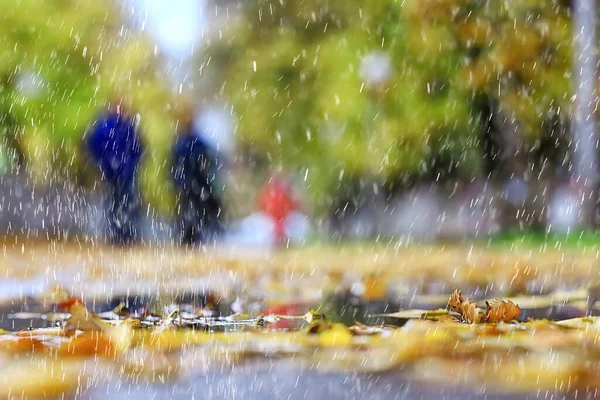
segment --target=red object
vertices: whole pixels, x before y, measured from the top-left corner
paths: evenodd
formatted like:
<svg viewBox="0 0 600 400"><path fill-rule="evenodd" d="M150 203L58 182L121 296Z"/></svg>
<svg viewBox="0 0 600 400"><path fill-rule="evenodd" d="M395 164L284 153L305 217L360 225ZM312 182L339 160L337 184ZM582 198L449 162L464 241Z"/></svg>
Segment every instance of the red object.
<svg viewBox="0 0 600 400"><path fill-rule="evenodd" d="M295 210L299 207L298 203L292 195L288 184L279 178L273 178L261 191L258 197L260 209L272 218L275 223L275 234L278 242L285 242L285 233L284 220L289 213Z"/></svg>

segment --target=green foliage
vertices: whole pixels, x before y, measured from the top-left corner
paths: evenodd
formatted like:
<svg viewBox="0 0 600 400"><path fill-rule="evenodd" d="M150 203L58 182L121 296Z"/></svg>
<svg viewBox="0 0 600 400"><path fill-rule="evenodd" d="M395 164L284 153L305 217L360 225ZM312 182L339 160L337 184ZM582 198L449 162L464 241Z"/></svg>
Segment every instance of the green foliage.
<svg viewBox="0 0 600 400"><path fill-rule="evenodd" d="M245 3L242 20L225 32L221 41L211 46L210 53L225 63L224 97L233 105L238 123L237 132L241 144L267 154L272 164L282 165L305 176L316 206L327 206L342 176L375 176L385 179L404 174L422 175L429 172L435 160L463 177L478 174L480 170L482 134L476 100L481 95L494 99L505 112L517 119L527 143L532 144L543 134L543 125L552 108L568 112L571 94L571 29L569 11L557 1L503 0L379 0L375 1L309 0L301 1L260 0ZM390 59L391 70L387 81L370 86L361 73L365 56L382 53Z"/></svg>
<svg viewBox="0 0 600 400"><path fill-rule="evenodd" d="M171 119L165 108L169 95L157 72L154 46L127 28L122 19L120 7L112 1L76 0L0 0L2 11L0 22L0 116L4 131L5 146L15 147L24 156L29 171L34 178L47 180L54 171L76 179L86 172L85 157L81 150L82 137L88 126L105 106L108 99L117 94L123 95L141 117L141 124L148 151L142 170L143 193L154 204L166 210L170 201L167 192L168 173L163 166L170 146Z"/></svg>
<svg viewBox="0 0 600 400"><path fill-rule="evenodd" d="M544 249L582 249L595 250L598 245L599 232L595 230L584 230L568 233L551 233L531 231L516 231L498 235L484 241L489 245L505 247L510 246L521 248Z"/></svg>
<svg viewBox="0 0 600 400"><path fill-rule="evenodd" d="M232 15L217 41L210 44L206 55L224 79L222 95L233 107L237 121L236 134L242 148L265 156L271 167L282 165L305 179L315 207L329 207L338 187L351 177L366 176L392 180L404 175L436 177L440 170L464 177L480 173L482 128L476 98L490 98L519 123L526 143L531 145L542 136L549 113L569 113L571 100L572 31L569 10L558 0L303 0L256 0L243 3L241 17ZM0 18L0 132L4 136L0 149L0 169L5 169L15 159L11 147L23 155L33 176L44 179L55 170L78 179L89 172L79 144L88 125L115 92L124 94L141 117L141 126L148 150L142 170L143 195L163 211L170 209L168 157L172 140L171 100L157 70L155 46L125 26L119 8L111 1L79 0L0 0L3 12ZM370 84L364 78L364 61L372 56L389 57L389 75L386 81Z"/></svg>

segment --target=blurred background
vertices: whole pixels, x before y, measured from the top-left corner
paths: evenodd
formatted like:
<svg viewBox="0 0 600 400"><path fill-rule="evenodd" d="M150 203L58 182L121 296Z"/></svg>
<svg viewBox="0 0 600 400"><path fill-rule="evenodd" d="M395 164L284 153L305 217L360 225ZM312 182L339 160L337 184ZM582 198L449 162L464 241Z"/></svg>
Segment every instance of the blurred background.
<svg viewBox="0 0 600 400"><path fill-rule="evenodd" d="M90 240L101 237L106 213L103 180L82 143L99 115L117 95L132 113L144 146L138 172L142 220L139 227L141 241L170 240L177 221L179 192L173 181L173 150L183 114L192 116L195 129L207 144L221 155L211 186L221 199L226 242L256 243L261 220L248 218L259 210L259 191L278 174L286 175L300 217L288 230L306 230L297 241L406 238L412 240L484 238L528 232L544 236L554 232L593 235L600 221L597 202L598 164L596 56L598 45L595 28L597 13L595 0L243 0L118 0L0 0L4 12L0 17L0 227L2 234Z"/></svg>

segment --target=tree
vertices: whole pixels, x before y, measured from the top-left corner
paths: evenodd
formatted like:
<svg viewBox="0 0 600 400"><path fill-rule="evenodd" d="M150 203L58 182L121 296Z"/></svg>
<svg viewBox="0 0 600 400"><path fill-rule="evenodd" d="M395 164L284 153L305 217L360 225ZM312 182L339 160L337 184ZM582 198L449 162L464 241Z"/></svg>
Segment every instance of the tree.
<svg viewBox="0 0 600 400"><path fill-rule="evenodd" d="M353 176L375 176L382 180L392 180L405 174L438 179L482 174L483 143L487 135L502 134L503 126L489 126L490 115L500 113L518 127L519 144L525 154L539 142L547 129L547 121L556 113L569 115L572 90L570 76L572 54L570 9L559 0L380 0L372 2L332 0L279 1L260 0L242 3L242 19L222 32L222 39L209 46L208 55L219 62L225 82L222 95L233 107L237 121L237 133L242 145L266 155L270 166L280 164L299 172L306 180L315 206L329 206L341 179Z"/></svg>
<svg viewBox="0 0 600 400"><path fill-rule="evenodd" d="M4 136L4 153L10 154L10 148L21 155L32 177L48 182L56 173L83 183L87 172L85 157L79 145L88 126L110 97L117 93L122 94L139 114L147 150L142 170L142 187L146 198L165 211L170 201L167 194L169 170L164 166L170 146L171 117L169 113L170 93L164 82L158 66L159 55L155 46L140 34L129 29L119 6L111 1L81 0L0 0L0 5L4 11L0 17L0 122Z"/></svg>

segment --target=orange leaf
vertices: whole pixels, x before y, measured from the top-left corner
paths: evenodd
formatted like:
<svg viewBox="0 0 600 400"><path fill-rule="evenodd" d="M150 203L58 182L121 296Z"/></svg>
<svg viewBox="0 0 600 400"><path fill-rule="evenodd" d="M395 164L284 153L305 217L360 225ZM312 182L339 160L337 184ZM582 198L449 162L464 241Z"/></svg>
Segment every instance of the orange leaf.
<svg viewBox="0 0 600 400"><path fill-rule="evenodd" d="M386 297L386 287L384 283L374 275L371 275L364 281L365 291L362 297L365 301L369 301L380 300Z"/></svg>
<svg viewBox="0 0 600 400"><path fill-rule="evenodd" d="M44 343L40 340L36 338L30 337L29 338L25 337L27 338L22 338L18 339L17 343L17 347L30 350L33 352L41 350L45 348L45 347Z"/></svg>
<svg viewBox="0 0 600 400"><path fill-rule="evenodd" d="M31 353L45 349L46 347L42 341L36 338L30 336L22 337L15 341L5 341L1 342L1 346L3 351L7 351L13 353Z"/></svg>
<svg viewBox="0 0 600 400"><path fill-rule="evenodd" d="M495 299L490 301L486 301L486 312L485 317L488 322L509 322L515 319L520 315L521 311L519 306L509 300Z"/></svg>
<svg viewBox="0 0 600 400"><path fill-rule="evenodd" d="M91 331L93 332L87 332L62 345L59 349L59 354L63 355L82 356L89 356L94 355L115 357L115 351L110 339L100 332Z"/></svg>

